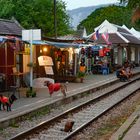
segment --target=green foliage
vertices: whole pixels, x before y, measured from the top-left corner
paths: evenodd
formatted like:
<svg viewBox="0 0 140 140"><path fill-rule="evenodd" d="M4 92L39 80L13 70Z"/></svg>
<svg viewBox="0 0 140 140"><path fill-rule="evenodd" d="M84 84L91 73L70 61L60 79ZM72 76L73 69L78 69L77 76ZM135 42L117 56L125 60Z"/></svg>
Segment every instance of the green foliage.
<svg viewBox="0 0 140 140"><path fill-rule="evenodd" d="M18 124L14 123L10 124L10 126L14 128L18 128L20 126Z"/></svg>
<svg viewBox="0 0 140 140"><path fill-rule="evenodd" d="M135 7L140 6L140 0L129 0L128 5L130 8L137 8Z"/></svg>
<svg viewBox="0 0 140 140"><path fill-rule="evenodd" d="M17 121L13 120L10 122L10 127L17 128L20 126L15 122Z"/></svg>
<svg viewBox="0 0 140 140"><path fill-rule="evenodd" d="M120 3L127 2L128 2L127 7L130 7L128 8L132 9L132 15L133 13L134 12L136 8L140 7L140 0L120 0ZM135 29L140 30L140 20L139 19L134 23L133 27L134 25Z"/></svg>
<svg viewBox="0 0 140 140"><path fill-rule="evenodd" d="M80 27L85 27L87 31L88 34L93 32L95 27L99 26L106 18L109 22L122 26L123 24L125 25L129 28L132 27L131 22L131 17L132 11L129 9L125 7L120 6L116 6L112 5L114 6L104 7L97 9L87 17L88 18L84 20L78 25L78 29L80 29Z"/></svg>
<svg viewBox="0 0 140 140"><path fill-rule="evenodd" d="M85 75L85 73L80 71L79 71L77 75L78 78L83 78Z"/></svg>
<svg viewBox="0 0 140 140"><path fill-rule="evenodd" d="M53 0L0 0L0 10L1 8L0 14L0 18L4 18L9 19L14 16L17 21L26 29L34 29L39 28L37 29L42 29L42 35L45 36L54 36L54 5ZM63 1L59 0L56 4L57 27L57 34L59 35L63 35L70 32L69 25L69 16L67 15L65 3Z"/></svg>
<svg viewBox="0 0 140 140"><path fill-rule="evenodd" d="M135 29L140 30L140 19L138 19L137 21L136 19L135 26L134 24Z"/></svg>
<svg viewBox="0 0 140 140"><path fill-rule="evenodd" d="M11 0L1 0L0 3L0 9L1 9L0 13L0 17L6 18L10 16L12 12L12 10L14 6Z"/></svg>
<svg viewBox="0 0 140 140"><path fill-rule="evenodd" d="M28 88L30 89L27 89L26 93L26 97L31 97L29 96L33 97L36 97L36 91L32 89Z"/></svg>
<svg viewBox="0 0 140 140"><path fill-rule="evenodd" d="M29 67L36 67L38 65L35 63L31 62L26 65Z"/></svg>
<svg viewBox="0 0 140 140"><path fill-rule="evenodd" d="M124 0L120 0L120 3L127 2L128 1L128 7L133 8L137 8L135 7L140 6L140 0Z"/></svg>

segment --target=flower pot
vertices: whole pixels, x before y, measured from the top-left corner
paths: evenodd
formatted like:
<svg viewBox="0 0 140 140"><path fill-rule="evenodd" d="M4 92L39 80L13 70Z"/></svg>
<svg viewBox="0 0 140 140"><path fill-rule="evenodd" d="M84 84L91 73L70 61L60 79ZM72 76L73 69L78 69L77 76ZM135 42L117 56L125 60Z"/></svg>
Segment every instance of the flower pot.
<svg viewBox="0 0 140 140"><path fill-rule="evenodd" d="M80 77L82 78L77 77L75 80L76 83L83 83L84 78Z"/></svg>
<svg viewBox="0 0 140 140"><path fill-rule="evenodd" d="M84 78L82 76L80 79L81 84L82 83L83 83Z"/></svg>
<svg viewBox="0 0 140 140"><path fill-rule="evenodd" d="M33 97L36 97L36 91L28 89L26 92L26 97L31 97L29 96Z"/></svg>

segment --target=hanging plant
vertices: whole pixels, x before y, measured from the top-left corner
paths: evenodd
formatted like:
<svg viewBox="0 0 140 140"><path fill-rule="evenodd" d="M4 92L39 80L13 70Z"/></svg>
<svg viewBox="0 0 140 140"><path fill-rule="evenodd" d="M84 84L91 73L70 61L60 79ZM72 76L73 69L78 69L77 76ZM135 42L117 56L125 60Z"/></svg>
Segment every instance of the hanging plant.
<svg viewBox="0 0 140 140"><path fill-rule="evenodd" d="M56 53L56 59L57 61L61 61L62 57L62 53L60 49L58 49Z"/></svg>
<svg viewBox="0 0 140 140"><path fill-rule="evenodd" d="M85 55L85 53L86 53L84 48L81 48L81 54Z"/></svg>
<svg viewBox="0 0 140 140"><path fill-rule="evenodd" d="M29 67L36 67L36 63L31 62L26 65Z"/></svg>

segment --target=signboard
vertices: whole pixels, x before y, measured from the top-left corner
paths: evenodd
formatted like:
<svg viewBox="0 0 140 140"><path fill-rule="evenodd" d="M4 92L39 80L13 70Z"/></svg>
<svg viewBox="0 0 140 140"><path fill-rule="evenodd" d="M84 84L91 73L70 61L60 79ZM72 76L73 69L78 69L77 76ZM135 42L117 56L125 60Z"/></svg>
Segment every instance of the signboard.
<svg viewBox="0 0 140 140"><path fill-rule="evenodd" d="M45 73L51 75L55 74L53 72L52 66L45 66Z"/></svg>
<svg viewBox="0 0 140 140"><path fill-rule="evenodd" d="M53 62L51 57L47 56L39 56L38 58L39 66L53 66Z"/></svg>
<svg viewBox="0 0 140 140"><path fill-rule="evenodd" d="M33 40L41 40L41 30L39 29L32 29L28 30L22 30L22 40L26 41L30 41L30 61L32 64L33 60L33 47L32 49ZM33 68L30 68L30 86L32 90L33 80Z"/></svg>
<svg viewBox="0 0 140 140"><path fill-rule="evenodd" d="M32 39L33 40L41 40L41 30L39 29L32 29L34 30L30 29L32 30L22 30L22 40L29 41Z"/></svg>

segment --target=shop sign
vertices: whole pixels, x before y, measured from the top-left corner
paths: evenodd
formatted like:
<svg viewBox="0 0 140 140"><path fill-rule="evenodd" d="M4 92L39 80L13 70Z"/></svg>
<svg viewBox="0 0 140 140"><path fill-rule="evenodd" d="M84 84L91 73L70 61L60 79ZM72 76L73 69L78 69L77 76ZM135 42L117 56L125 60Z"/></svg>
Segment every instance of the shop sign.
<svg viewBox="0 0 140 140"><path fill-rule="evenodd" d="M35 29L33 30L22 30L22 40L29 41L32 39L33 40L41 40L41 30L39 29Z"/></svg>
<svg viewBox="0 0 140 140"><path fill-rule="evenodd" d="M45 66L45 73L51 75L55 74L54 73L52 67L53 66Z"/></svg>
<svg viewBox="0 0 140 140"><path fill-rule="evenodd" d="M39 56L38 58L39 66L53 66L53 62L51 57L47 56Z"/></svg>
<svg viewBox="0 0 140 140"><path fill-rule="evenodd" d="M25 52L26 54L30 54L30 48L29 47L25 47Z"/></svg>

